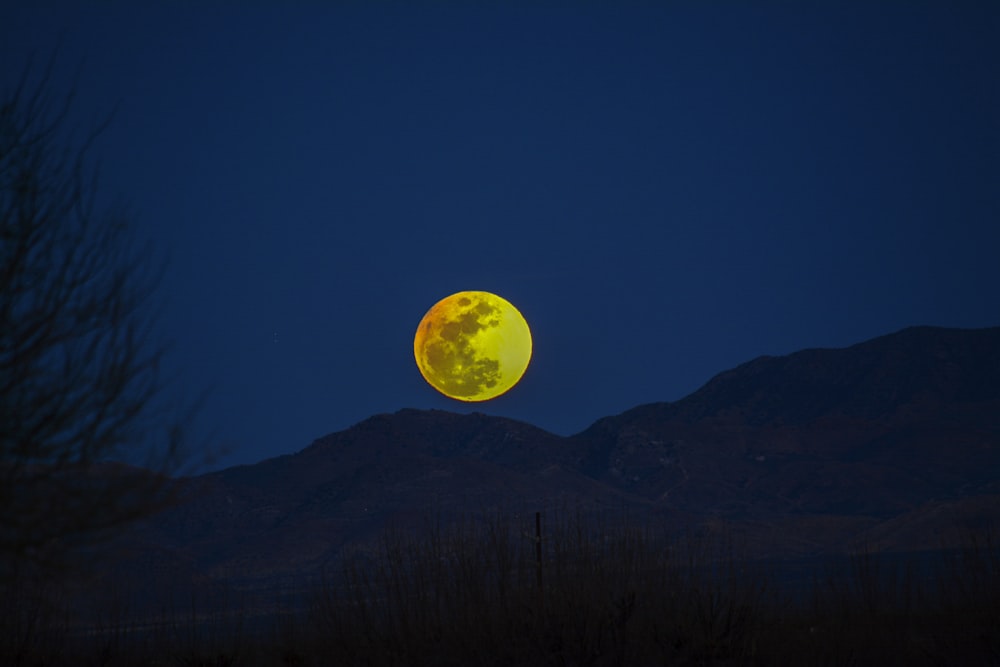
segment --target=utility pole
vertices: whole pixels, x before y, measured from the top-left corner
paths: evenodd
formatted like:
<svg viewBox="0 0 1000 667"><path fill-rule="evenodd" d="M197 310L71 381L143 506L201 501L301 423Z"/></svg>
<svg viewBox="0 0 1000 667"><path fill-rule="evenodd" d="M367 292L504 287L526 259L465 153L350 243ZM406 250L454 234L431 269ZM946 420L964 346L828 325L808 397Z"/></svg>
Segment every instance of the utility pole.
<svg viewBox="0 0 1000 667"><path fill-rule="evenodd" d="M543 597L542 545L541 530L541 512L536 510L535 517L535 541L536 563L537 588L540 604Z"/></svg>

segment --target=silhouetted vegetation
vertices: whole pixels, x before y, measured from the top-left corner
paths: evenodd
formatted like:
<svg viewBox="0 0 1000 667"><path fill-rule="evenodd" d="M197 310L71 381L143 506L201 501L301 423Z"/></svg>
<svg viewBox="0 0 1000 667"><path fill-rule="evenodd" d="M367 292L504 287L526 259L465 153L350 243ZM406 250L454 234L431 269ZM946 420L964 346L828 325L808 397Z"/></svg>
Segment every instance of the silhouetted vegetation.
<svg viewBox="0 0 1000 667"><path fill-rule="evenodd" d="M992 532L970 535L959 548L942 551L924 565L896 560L861 549L841 566L820 567L807 594L784 587L777 563L772 573L741 557L738 546L692 534L677 538L625 519L609 520L580 513L555 513L543 518L541 561L537 558L534 517L495 513L461 522L387 531L379 544L347 555L317 588L307 609L264 617L237 602L223 609L198 599L168 602L157 618L132 618L121 593L110 592L101 610L83 624L59 606L60 597L51 586L24 587L2 607L0 659L11 665L450 665L461 666L558 665L625 666L680 665L996 665L1000 657L1000 546Z"/></svg>
<svg viewBox="0 0 1000 667"><path fill-rule="evenodd" d="M74 95L58 97L51 90L52 64L39 74L29 65L12 89L0 91L0 582L33 576L39 568L51 570L79 564L81 550L113 535L122 527L163 507L182 461L183 421L166 414L156 399L161 393L163 348L150 342L155 313L151 299L158 279L149 249L135 246L128 217L121 209L105 206L97 194L96 170L89 165L89 152L103 125L82 137L74 136L69 114ZM146 466L143 470L111 462L125 460Z"/></svg>

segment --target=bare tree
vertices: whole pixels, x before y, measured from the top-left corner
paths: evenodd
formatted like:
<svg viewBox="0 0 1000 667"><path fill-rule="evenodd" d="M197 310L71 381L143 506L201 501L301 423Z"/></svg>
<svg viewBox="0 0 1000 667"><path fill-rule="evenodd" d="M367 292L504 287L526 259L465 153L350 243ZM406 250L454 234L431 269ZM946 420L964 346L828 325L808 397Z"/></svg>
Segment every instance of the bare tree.
<svg viewBox="0 0 1000 667"><path fill-rule="evenodd" d="M20 567L61 565L73 550L111 536L122 527L163 507L171 498L172 476L179 468L183 427L158 407L163 386L160 365L165 349L149 342L155 314L150 302L159 275L148 247L137 249L124 211L98 206L96 170L88 166L88 151L102 127L75 141L68 125L72 94L53 101L51 66L38 77L27 66L17 84L0 98L0 550L1 580ZM112 463L124 459L135 461L138 447L149 453L141 468Z"/></svg>

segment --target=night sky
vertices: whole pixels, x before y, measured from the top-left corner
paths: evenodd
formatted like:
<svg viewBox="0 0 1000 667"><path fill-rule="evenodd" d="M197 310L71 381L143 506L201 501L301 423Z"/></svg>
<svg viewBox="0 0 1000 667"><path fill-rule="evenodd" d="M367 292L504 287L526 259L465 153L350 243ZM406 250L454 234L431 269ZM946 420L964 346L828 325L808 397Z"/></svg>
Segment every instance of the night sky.
<svg viewBox="0 0 1000 667"><path fill-rule="evenodd" d="M171 395L191 398L208 391L195 434L227 450L215 468L299 451L314 439L380 413L411 407L506 415L566 436L640 403L680 400L717 373L762 354L779 355L810 347L841 347L917 324L970 327L1000 326L1000 3L847 2L843 3L746 2L525 4L257 3L38 3L0 7L0 85L9 89L32 53L41 67L58 47L54 93L78 89L71 122L88 127L114 109L114 119L93 152L100 162L101 196L127 203L137 232L170 260L158 294L164 304L158 333L170 344ZM520 385L493 402L470 404L448 400L425 383L413 362L413 332L428 307L460 290L491 290L516 304L533 329L534 358Z"/></svg>

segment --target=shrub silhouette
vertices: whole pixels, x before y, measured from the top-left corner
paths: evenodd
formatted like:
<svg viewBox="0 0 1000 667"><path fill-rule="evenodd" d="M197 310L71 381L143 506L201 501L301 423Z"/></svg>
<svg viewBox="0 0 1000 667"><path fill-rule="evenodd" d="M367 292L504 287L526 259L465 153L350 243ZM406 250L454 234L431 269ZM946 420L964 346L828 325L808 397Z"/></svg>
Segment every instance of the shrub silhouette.
<svg viewBox="0 0 1000 667"><path fill-rule="evenodd" d="M3 628L5 638L20 632L22 641L3 645L3 664L100 665L426 665L568 665L612 666L697 665L993 665L1000 654L1000 550L991 531L967 536L958 548L940 551L933 563L906 563L865 548L817 574L808 596L783 590L778 577L743 557L737 545L698 534L671 536L621 516L558 510L542 517L543 587L538 586L533 516L499 512L482 513L453 523L429 518L424 527L387 529L379 544L355 550L327 573L308 609L271 618L269 631L261 629L259 618L236 602L228 612L199 607L199 600L170 608L155 622L139 622L123 614L85 632L67 625L57 606L37 607L33 627Z"/></svg>

